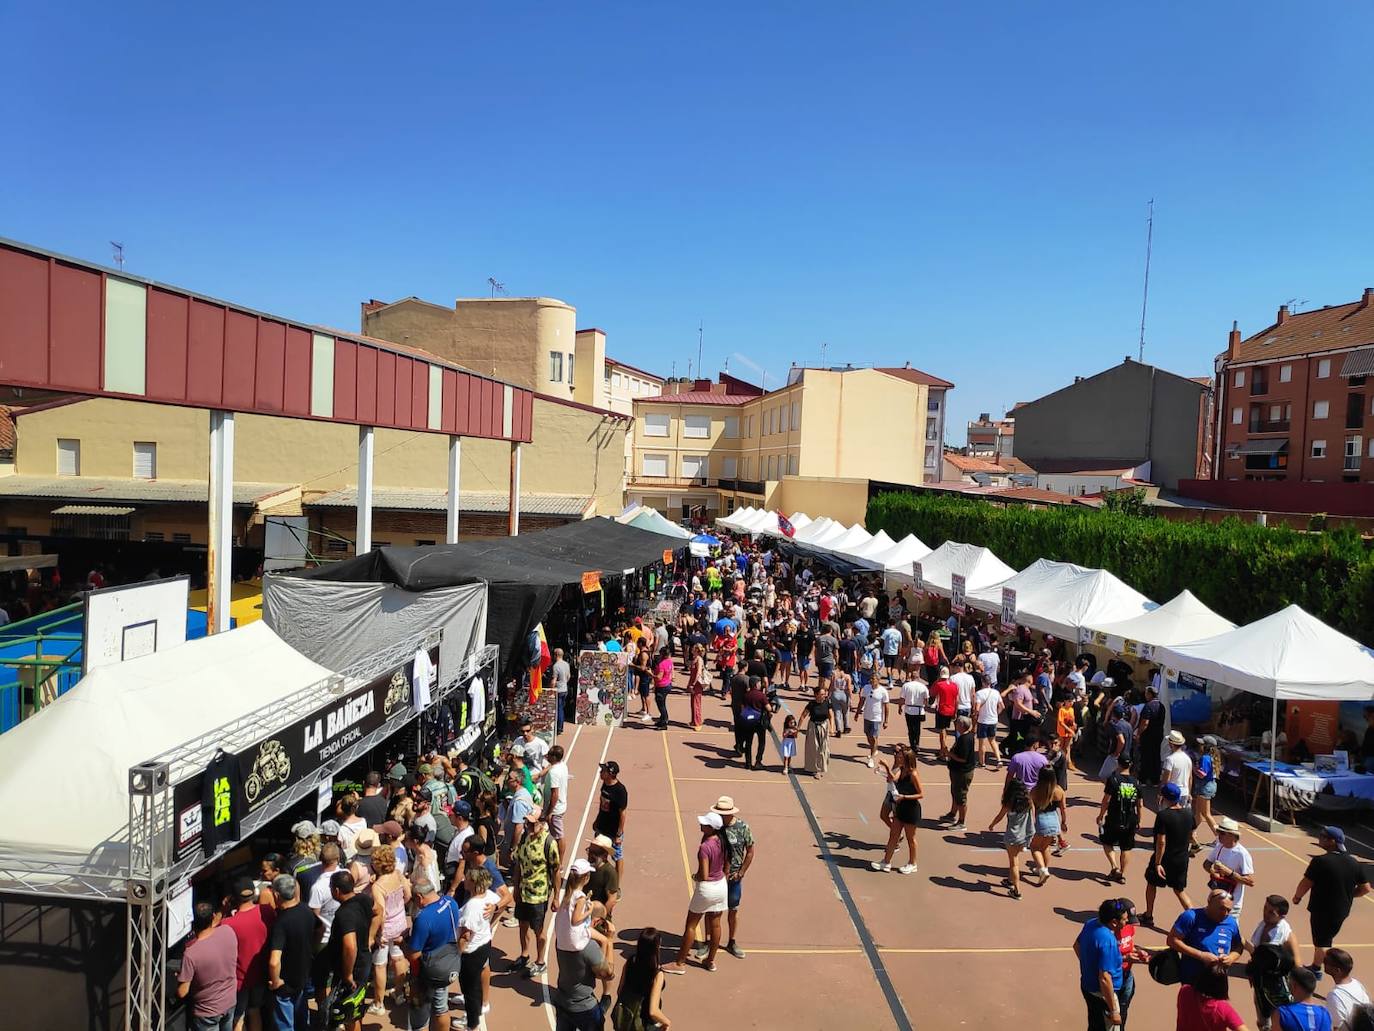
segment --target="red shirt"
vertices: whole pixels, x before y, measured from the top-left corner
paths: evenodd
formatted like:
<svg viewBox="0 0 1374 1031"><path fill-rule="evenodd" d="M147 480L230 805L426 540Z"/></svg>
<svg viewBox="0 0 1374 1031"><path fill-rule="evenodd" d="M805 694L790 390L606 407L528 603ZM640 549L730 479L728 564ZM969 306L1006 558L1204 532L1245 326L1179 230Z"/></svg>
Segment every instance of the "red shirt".
<svg viewBox="0 0 1374 1031"><path fill-rule="evenodd" d="M1243 1026L1244 1021L1228 1001L1210 998L1197 992L1191 986L1185 985L1180 989L1177 1001L1177 1016L1176 1031L1232 1031Z"/></svg>
<svg viewBox="0 0 1374 1031"><path fill-rule="evenodd" d="M958 686L949 680L938 680L931 686L930 693L936 704L937 712L940 716L951 717L955 715L957 709L958 691Z"/></svg>
<svg viewBox="0 0 1374 1031"><path fill-rule="evenodd" d="M1121 953L1123 966L1123 977L1130 972L1132 963L1131 956L1134 949L1134 938L1136 925L1131 923L1124 923L1117 932L1118 945Z"/></svg>
<svg viewBox="0 0 1374 1031"><path fill-rule="evenodd" d="M276 913L272 905L261 904L242 912L235 912L223 920L223 925L231 929L238 942L236 966L236 990L241 990L245 984L252 987L265 983L267 958L266 944Z"/></svg>
<svg viewBox="0 0 1374 1031"><path fill-rule="evenodd" d="M829 594L822 594L818 603L818 611L819 619L824 622L829 620L832 610L832 602Z"/></svg>

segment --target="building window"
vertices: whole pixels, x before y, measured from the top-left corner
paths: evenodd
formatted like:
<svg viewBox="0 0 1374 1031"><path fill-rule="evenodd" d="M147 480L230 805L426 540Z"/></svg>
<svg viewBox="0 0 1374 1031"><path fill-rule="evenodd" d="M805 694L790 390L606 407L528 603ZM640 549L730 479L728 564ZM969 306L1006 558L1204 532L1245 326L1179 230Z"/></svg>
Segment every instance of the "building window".
<svg viewBox="0 0 1374 1031"><path fill-rule="evenodd" d="M795 401L791 405L792 424L795 429L800 429L799 402Z"/></svg>
<svg viewBox="0 0 1374 1031"><path fill-rule="evenodd" d="M774 410L770 408L764 411L763 416L763 424L762 435L766 436L773 434L773 426Z"/></svg>
<svg viewBox="0 0 1374 1031"><path fill-rule="evenodd" d="M937 397L930 397L928 400L928 412L938 412L940 409L940 399Z"/></svg>
<svg viewBox="0 0 1374 1031"><path fill-rule="evenodd" d="M1326 457L1326 441L1322 439L1314 439L1311 444L1311 458L1322 458Z"/></svg>
<svg viewBox="0 0 1374 1031"><path fill-rule="evenodd" d="M161 531L145 531L143 539L145 542L160 543L165 541L165 534Z"/></svg>
<svg viewBox="0 0 1374 1031"><path fill-rule="evenodd" d="M1233 378L1233 387L1239 388L1244 386L1245 382L1245 374L1244 370L1235 370Z"/></svg>
<svg viewBox="0 0 1374 1031"><path fill-rule="evenodd" d="M1279 378L1280 382L1285 383L1290 382L1292 377L1292 365L1281 365L1279 371Z"/></svg>
<svg viewBox="0 0 1374 1031"><path fill-rule="evenodd" d="M1364 439L1359 435L1346 437L1344 447L1344 471L1359 471Z"/></svg>
<svg viewBox="0 0 1374 1031"><path fill-rule="evenodd" d="M711 419L709 415L685 415L683 429L683 436L689 438L709 438L710 432Z"/></svg>
<svg viewBox="0 0 1374 1031"><path fill-rule="evenodd" d="M789 428L789 418L790 410L788 405L784 405L780 408L781 426L781 431L785 433Z"/></svg>
<svg viewBox="0 0 1374 1031"><path fill-rule="evenodd" d="M723 435L725 438L736 439L739 437L739 416L727 416L724 420Z"/></svg>
<svg viewBox="0 0 1374 1031"><path fill-rule="evenodd" d="M642 475L650 477L666 477L668 473L668 456L664 454L646 454L642 455Z"/></svg>
<svg viewBox="0 0 1374 1031"><path fill-rule="evenodd" d="M156 479L156 456L157 446L155 442L133 442L133 478Z"/></svg>
<svg viewBox="0 0 1374 1031"><path fill-rule="evenodd" d="M575 353L568 353L566 366L567 370L567 380L569 384L574 384L574 369Z"/></svg>
<svg viewBox="0 0 1374 1031"><path fill-rule="evenodd" d="M644 435L648 437L668 437L670 430L670 416L666 413L645 413L644 418Z"/></svg>
<svg viewBox="0 0 1374 1031"><path fill-rule="evenodd" d="M563 381L563 352L557 351L551 351L549 354L550 363L549 372L549 378L551 382L559 383Z"/></svg>
<svg viewBox="0 0 1374 1031"><path fill-rule="evenodd" d="M80 476L80 440L60 438L56 440L57 452L57 476Z"/></svg>
<svg viewBox="0 0 1374 1031"><path fill-rule="evenodd" d="M1328 417L1329 413L1329 402L1324 400L1314 401L1313 408L1313 419L1324 419Z"/></svg>
<svg viewBox="0 0 1374 1031"><path fill-rule="evenodd" d="M687 480L705 479L707 475L707 455L691 455L683 454L681 460L682 477Z"/></svg>
<svg viewBox="0 0 1374 1031"><path fill-rule="evenodd" d="M603 375L605 386L609 389L612 382L612 374L610 368L605 368L603 371Z"/></svg>
<svg viewBox="0 0 1374 1031"><path fill-rule="evenodd" d="M1331 359L1319 359L1317 367L1317 378L1329 378L1331 369Z"/></svg>
<svg viewBox="0 0 1374 1031"><path fill-rule="evenodd" d="M1254 368L1251 383L1251 390L1250 392L1252 396L1262 396L1267 394L1268 382L1268 369L1264 365Z"/></svg>
<svg viewBox="0 0 1374 1031"><path fill-rule="evenodd" d="M928 418L926 424L925 439L929 441L937 440L938 436L938 419L934 418Z"/></svg>
<svg viewBox="0 0 1374 1031"><path fill-rule="evenodd" d="M1236 425L1242 424L1244 420L1244 414L1242 408L1238 407L1234 407L1232 414L1232 423Z"/></svg>
<svg viewBox="0 0 1374 1031"><path fill-rule="evenodd" d="M1360 392L1347 395L1346 429L1360 429L1363 425L1364 394Z"/></svg>
<svg viewBox="0 0 1374 1031"><path fill-rule="evenodd" d="M732 457L724 457L722 460L722 476L726 479L733 479L737 478L737 469L738 463L736 458Z"/></svg>
<svg viewBox="0 0 1374 1031"><path fill-rule="evenodd" d="M788 471L790 475L797 475L798 469L798 455L794 453L788 456Z"/></svg>
<svg viewBox="0 0 1374 1031"><path fill-rule="evenodd" d="M620 389L623 384L621 374L615 372L611 377L611 382L616 389Z"/></svg>
<svg viewBox="0 0 1374 1031"><path fill-rule="evenodd" d="M190 533L182 532L173 533L173 542L181 544L189 544L193 541Z"/></svg>
<svg viewBox="0 0 1374 1031"><path fill-rule="evenodd" d="M750 414L745 417L745 427L744 438L753 438L754 415Z"/></svg>
<svg viewBox="0 0 1374 1031"><path fill-rule="evenodd" d="M932 469L936 464L936 448L933 446L927 446L925 449L925 466Z"/></svg>
<svg viewBox="0 0 1374 1031"><path fill-rule="evenodd" d="M770 455L767 460L767 480L776 480L776 456Z"/></svg>

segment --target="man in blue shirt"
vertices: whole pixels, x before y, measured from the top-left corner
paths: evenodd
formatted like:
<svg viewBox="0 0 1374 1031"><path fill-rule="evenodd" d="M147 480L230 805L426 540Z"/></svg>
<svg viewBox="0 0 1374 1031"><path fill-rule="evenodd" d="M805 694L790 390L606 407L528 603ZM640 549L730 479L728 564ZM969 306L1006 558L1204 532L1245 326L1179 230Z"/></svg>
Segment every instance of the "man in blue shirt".
<svg viewBox="0 0 1374 1031"><path fill-rule="evenodd" d="M422 908L415 915L407 954L413 969L419 972L412 982L412 995L409 1024L413 1028L424 1028L430 1024L432 1014L436 1025L448 1027L449 980L432 980L424 976L423 958L451 943L457 943L460 908L451 897L439 894L437 886L422 878L416 883L415 893Z"/></svg>
<svg viewBox="0 0 1374 1031"><path fill-rule="evenodd" d="M1289 974L1288 983L1295 1002L1278 1007L1276 1014L1280 1031L1332 1031L1331 1013L1325 1007L1315 1004L1312 999L1316 984L1316 976L1310 968L1298 966Z"/></svg>
<svg viewBox="0 0 1374 1031"><path fill-rule="evenodd" d="M1107 899L1099 907L1098 916L1085 924L1073 946L1080 965L1080 987L1087 1007L1088 1031L1106 1031L1122 1022L1118 993L1123 983L1123 965L1117 934L1128 918L1128 910L1120 899Z"/></svg>
<svg viewBox="0 0 1374 1031"><path fill-rule="evenodd" d="M1242 936L1236 921L1230 914L1234 904L1232 896L1228 891L1218 888L1209 893L1206 906L1184 911L1173 925L1165 943L1180 956L1180 977L1183 984L1192 984L1205 965L1220 964L1227 969L1242 956Z"/></svg>

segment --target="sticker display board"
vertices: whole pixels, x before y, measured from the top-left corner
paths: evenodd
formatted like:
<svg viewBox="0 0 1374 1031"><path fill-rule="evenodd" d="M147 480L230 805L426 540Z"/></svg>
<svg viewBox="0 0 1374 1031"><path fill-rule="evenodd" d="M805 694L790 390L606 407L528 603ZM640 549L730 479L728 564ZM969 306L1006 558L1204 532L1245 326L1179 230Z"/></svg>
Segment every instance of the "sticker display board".
<svg viewBox="0 0 1374 1031"><path fill-rule="evenodd" d="M609 727L618 725L623 720L626 710L628 655L623 652L605 652L597 650L585 650L578 653L578 690L575 721L579 724L595 724Z"/></svg>
<svg viewBox="0 0 1374 1031"><path fill-rule="evenodd" d="M189 586L189 576L169 578L89 591L84 600L84 618L83 675L95 669L151 654L185 643Z"/></svg>

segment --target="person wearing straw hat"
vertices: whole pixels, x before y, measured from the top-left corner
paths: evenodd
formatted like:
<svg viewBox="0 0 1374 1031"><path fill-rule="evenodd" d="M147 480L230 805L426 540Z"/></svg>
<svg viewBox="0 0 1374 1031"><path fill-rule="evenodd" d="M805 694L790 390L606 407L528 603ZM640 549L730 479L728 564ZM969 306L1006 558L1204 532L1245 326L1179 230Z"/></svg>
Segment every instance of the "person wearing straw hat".
<svg viewBox="0 0 1374 1031"><path fill-rule="evenodd" d="M742 896L742 883L744 875L752 864L755 852L755 840L748 823L739 818L739 810L730 796L720 796L710 811L720 815L723 825L721 835L725 845L727 860L727 916L728 934L725 951L739 959L744 959L746 954L737 944L738 912ZM704 942L697 944L695 951L698 959L705 958L707 947Z"/></svg>
<svg viewBox="0 0 1374 1031"><path fill-rule="evenodd" d="M1255 884L1253 860L1248 850L1240 843L1241 826L1231 817L1223 817L1218 823L1218 840L1213 844L1202 864L1209 875L1209 888L1221 888L1231 893L1234 901L1233 916L1240 918L1247 887Z"/></svg>
<svg viewBox="0 0 1374 1031"><path fill-rule="evenodd" d="M715 972L715 958L720 945L721 927L720 915L728 909L728 890L726 876L726 852L723 834L724 818L714 810L698 817L702 837L697 854L697 869L692 878L695 886L676 958L662 969L665 973L679 975L685 973L687 961L698 928L705 917L708 946L707 954L701 961L702 967L709 972Z"/></svg>
<svg viewBox="0 0 1374 1031"><path fill-rule="evenodd" d="M1191 804L1193 763L1185 747L1187 738L1179 731L1174 729L1168 736L1168 743L1170 747L1170 753L1163 761L1160 785L1173 784L1178 786L1185 808ZM1142 767L1144 764L1144 756L1142 756Z"/></svg>

